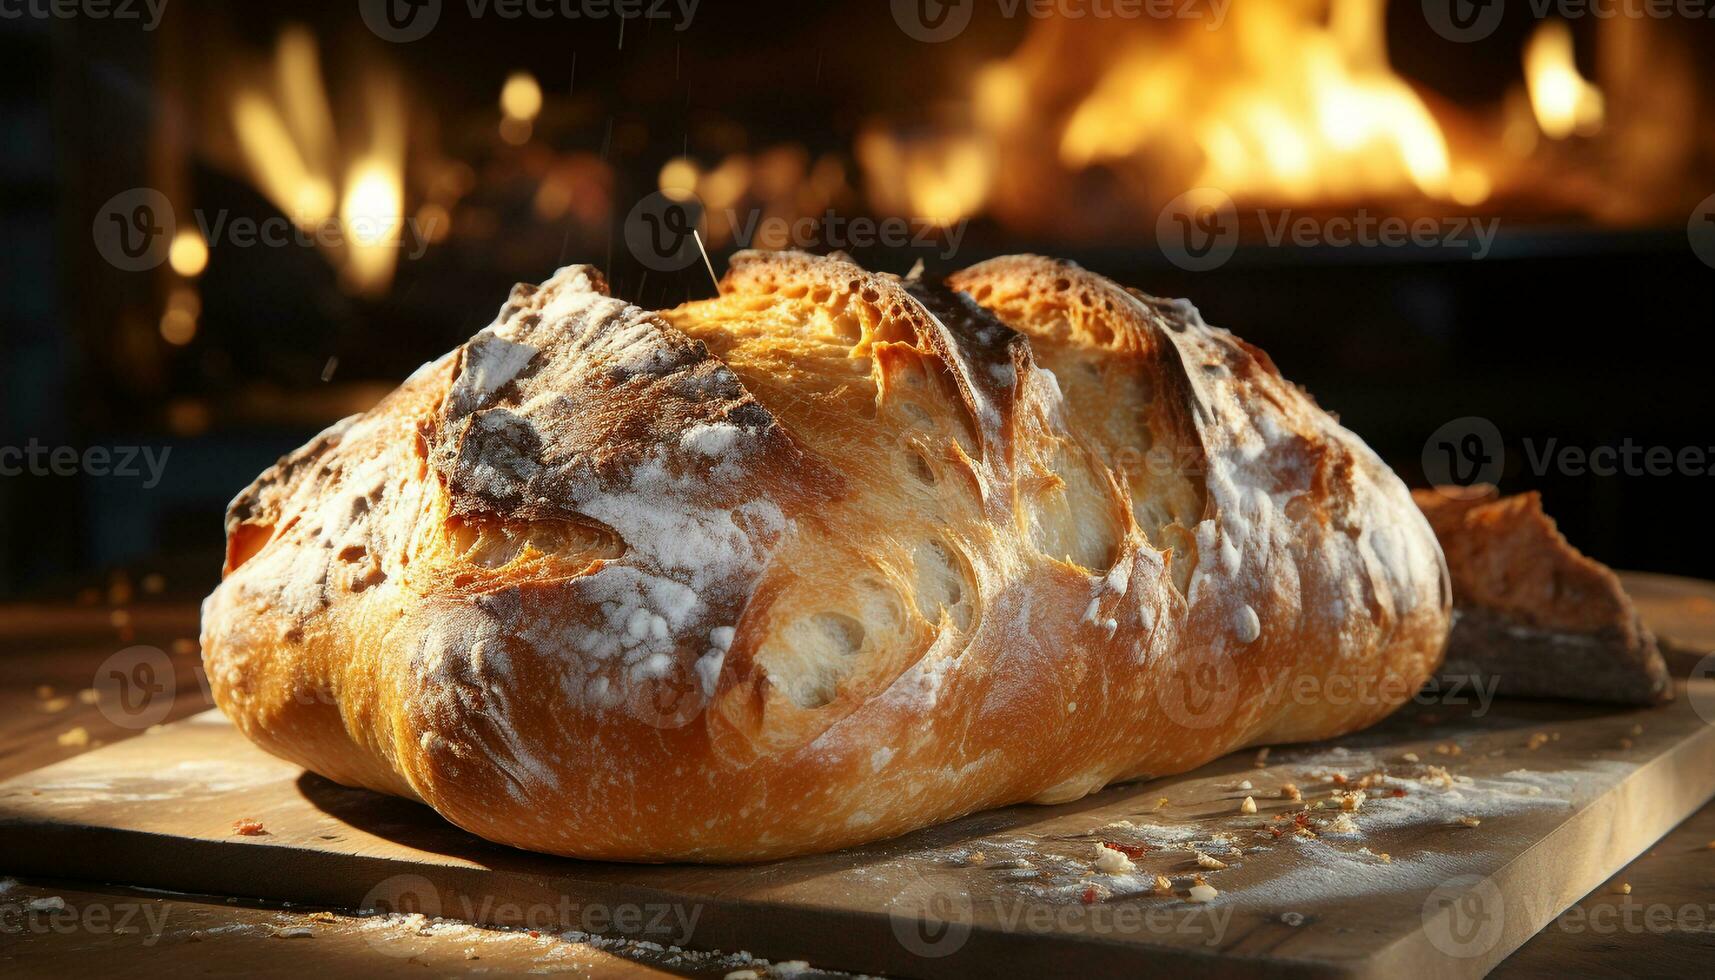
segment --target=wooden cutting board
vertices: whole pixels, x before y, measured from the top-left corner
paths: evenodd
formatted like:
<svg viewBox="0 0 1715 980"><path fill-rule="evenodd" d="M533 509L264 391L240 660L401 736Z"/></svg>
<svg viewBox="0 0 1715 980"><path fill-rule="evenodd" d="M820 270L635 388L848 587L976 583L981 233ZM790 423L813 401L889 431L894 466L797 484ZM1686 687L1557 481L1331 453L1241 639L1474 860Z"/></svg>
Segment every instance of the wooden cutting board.
<svg viewBox="0 0 1715 980"><path fill-rule="evenodd" d="M1654 710L1488 700L1469 688L1422 697L1381 726L1335 742L1236 754L1187 775L1111 789L1070 805L1000 809L867 848L747 867L629 866L556 859L489 844L454 828L418 805L338 786L255 750L214 711L0 784L0 867L9 873L115 881L188 891L442 915L504 926L582 931L900 976L1037 975L1049 970L1135 972L1179 967L1217 975L1479 976L1715 794L1715 681L1687 660L1674 704ZM1136 854L1137 874L1107 875L1092 868L1097 841L1111 841ZM1299 804L1278 797L1288 781L1317 809L1304 820L1318 837L1297 833ZM1219 893L1202 905L1185 898L1196 873ZM1338 798L1368 777L1365 801L1348 814ZM235 836L232 822L253 816L267 827L262 836ZM1680 628L1706 632L1715 619L1702 610ZM1151 894L1156 874L1172 878L1174 895ZM1200 866L1196 852L1228 867ZM1248 795L1259 812L1239 812Z"/></svg>

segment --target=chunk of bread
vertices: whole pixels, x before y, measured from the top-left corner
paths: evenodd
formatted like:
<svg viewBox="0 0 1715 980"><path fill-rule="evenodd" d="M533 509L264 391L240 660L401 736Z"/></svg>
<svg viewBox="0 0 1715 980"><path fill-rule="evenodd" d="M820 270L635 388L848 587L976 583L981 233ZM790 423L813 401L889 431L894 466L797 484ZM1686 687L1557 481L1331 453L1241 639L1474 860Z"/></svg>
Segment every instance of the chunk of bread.
<svg viewBox="0 0 1715 980"><path fill-rule="evenodd" d="M1573 548L1544 510L1536 492L1501 497L1493 486L1415 490L1412 495L1430 521L1445 552L1453 583L1456 616L1443 673L1489 683L1502 695L1645 704L1672 698L1670 674L1652 633L1643 624L1617 576L1610 569Z"/></svg>

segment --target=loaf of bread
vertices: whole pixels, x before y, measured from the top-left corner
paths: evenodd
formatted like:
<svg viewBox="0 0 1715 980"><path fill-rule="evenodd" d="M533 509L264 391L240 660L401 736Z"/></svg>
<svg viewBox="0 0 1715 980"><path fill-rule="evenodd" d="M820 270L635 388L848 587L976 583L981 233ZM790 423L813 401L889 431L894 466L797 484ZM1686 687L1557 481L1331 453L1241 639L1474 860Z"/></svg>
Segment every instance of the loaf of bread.
<svg viewBox="0 0 1715 980"><path fill-rule="evenodd" d="M937 284L867 272L843 257L741 253L711 299L653 313L611 297L595 269L568 266L539 286L517 286L492 325L413 376L370 412L342 421L272 467L230 505L225 579L204 605L202 647L217 703L256 744L332 780L424 801L454 823L491 840L560 855L638 861L742 861L842 848L1008 803L1070 801L1114 782L1185 771L1239 747L1335 736L1373 723L1410 697L1438 666L1450 624L1450 589L1441 551L1405 487L1368 448L1280 375L1265 353L1202 321L1194 307L1128 290L1071 264L1027 255L984 262Z"/></svg>

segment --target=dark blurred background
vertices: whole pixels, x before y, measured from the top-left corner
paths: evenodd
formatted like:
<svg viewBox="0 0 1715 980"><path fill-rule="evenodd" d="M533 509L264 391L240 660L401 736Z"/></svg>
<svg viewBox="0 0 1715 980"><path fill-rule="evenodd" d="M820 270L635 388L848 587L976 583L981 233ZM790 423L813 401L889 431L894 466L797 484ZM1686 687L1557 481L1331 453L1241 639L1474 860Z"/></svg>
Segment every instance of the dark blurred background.
<svg viewBox="0 0 1715 980"><path fill-rule="evenodd" d="M222 507L264 466L486 324L512 284L576 260L602 266L620 296L656 308L714 292L696 243L658 250L661 234L694 226L717 274L738 244L850 250L874 269L948 271L992 255L1028 250L1065 256L1153 293L1191 297L1209 319L1257 343L1413 482L1493 476L1506 491L1539 489L1572 542L1615 566L1714 577L1715 397L1708 379L1715 315L1715 22L1687 17L1537 18L1528 4L1490 5L1474 27L1411 0L1168 5L1188 16L1040 17L1000 0L803 3L480 3L171 1L158 11L121 1L105 16L24 5L0 19L0 405L0 595L132 586L201 592L218 577ZM1636 446L1632 471L1593 475L1543 452ZM1418 241L1343 245L1343 221L1420 223ZM1187 226L1210 231L1217 250L1173 234ZM1649 447L1674 454L1667 469L1644 467ZM1304 234L1279 238L1280 222L1308 221Z"/></svg>

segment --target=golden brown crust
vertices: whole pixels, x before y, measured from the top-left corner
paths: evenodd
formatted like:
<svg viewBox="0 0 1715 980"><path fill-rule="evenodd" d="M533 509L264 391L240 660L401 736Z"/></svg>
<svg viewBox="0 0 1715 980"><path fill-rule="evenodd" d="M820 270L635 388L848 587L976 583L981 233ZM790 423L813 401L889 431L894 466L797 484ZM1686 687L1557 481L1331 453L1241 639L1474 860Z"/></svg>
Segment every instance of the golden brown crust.
<svg viewBox="0 0 1715 980"><path fill-rule="evenodd" d="M424 800L457 824L496 841L565 855L630 860L748 860L850 846L1007 802L1071 800L1115 780L1185 770L1242 745L1334 735L1374 722L1411 695L1438 663L1450 616L1445 569L1429 529L1398 479L1249 346L1203 324L1190 306L1142 297L1071 265L1026 256L980 264L940 286L870 273L843 259L751 252L736 257L717 297L653 315L609 298L592 270L568 267L538 288L519 287L493 326L417 374L383 405L320 436L241 493L229 516L229 575L205 605L203 649L218 702L259 745L334 779Z"/></svg>

